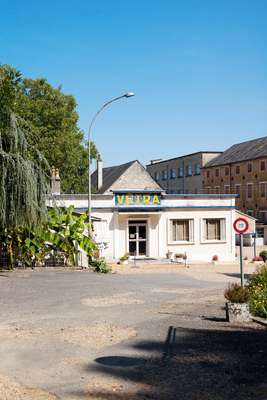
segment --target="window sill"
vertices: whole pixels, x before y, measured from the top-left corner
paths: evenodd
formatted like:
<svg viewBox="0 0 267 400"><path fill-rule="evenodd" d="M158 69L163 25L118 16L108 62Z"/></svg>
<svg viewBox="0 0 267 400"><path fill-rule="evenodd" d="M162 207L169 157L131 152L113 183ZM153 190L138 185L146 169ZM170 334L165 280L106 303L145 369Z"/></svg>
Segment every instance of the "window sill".
<svg viewBox="0 0 267 400"><path fill-rule="evenodd" d="M225 240L203 240L199 243L204 244L225 244L228 242Z"/></svg>
<svg viewBox="0 0 267 400"><path fill-rule="evenodd" d="M196 243L193 241L172 241L167 243L169 244L167 245L193 245Z"/></svg>

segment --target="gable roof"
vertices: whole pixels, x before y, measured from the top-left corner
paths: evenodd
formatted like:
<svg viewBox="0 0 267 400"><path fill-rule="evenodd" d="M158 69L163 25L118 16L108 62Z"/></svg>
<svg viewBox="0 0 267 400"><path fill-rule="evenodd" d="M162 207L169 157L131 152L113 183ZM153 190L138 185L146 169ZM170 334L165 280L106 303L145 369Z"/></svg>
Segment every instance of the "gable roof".
<svg viewBox="0 0 267 400"><path fill-rule="evenodd" d="M267 157L267 136L264 137L248 141L236 144L232 146L220 155L206 164L204 168L223 165L233 163L264 157Z"/></svg>
<svg viewBox="0 0 267 400"><path fill-rule="evenodd" d="M111 167L109 167L103 168L103 184L101 188L97 193L103 193L110 188L115 181L133 164L137 161L135 160L127 163ZM97 170L95 170L91 176L91 181L92 187L97 188Z"/></svg>

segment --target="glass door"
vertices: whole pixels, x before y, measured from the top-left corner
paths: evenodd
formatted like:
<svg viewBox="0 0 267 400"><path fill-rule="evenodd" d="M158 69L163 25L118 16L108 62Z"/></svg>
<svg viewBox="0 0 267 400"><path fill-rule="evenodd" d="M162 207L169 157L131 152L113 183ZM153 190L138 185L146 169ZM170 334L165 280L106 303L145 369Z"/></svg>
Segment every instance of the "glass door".
<svg viewBox="0 0 267 400"><path fill-rule="evenodd" d="M134 256L137 257L142 256L146 256L147 254L147 226L146 221L129 221L129 252L130 256Z"/></svg>

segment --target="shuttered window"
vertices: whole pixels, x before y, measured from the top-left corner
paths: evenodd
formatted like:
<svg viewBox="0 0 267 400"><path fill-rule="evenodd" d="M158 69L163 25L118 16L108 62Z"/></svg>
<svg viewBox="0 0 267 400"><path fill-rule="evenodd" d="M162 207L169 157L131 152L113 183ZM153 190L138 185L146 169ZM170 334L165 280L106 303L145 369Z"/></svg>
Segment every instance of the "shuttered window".
<svg viewBox="0 0 267 400"><path fill-rule="evenodd" d="M225 241L226 239L226 234L225 219L217 219L214 218L210 219L204 219L203 222L203 237L204 241Z"/></svg>
<svg viewBox="0 0 267 400"><path fill-rule="evenodd" d="M172 242L178 242L182 241L191 242L193 241L193 220L189 219L175 219L171 220L170 221L170 228L171 232L170 237Z"/></svg>

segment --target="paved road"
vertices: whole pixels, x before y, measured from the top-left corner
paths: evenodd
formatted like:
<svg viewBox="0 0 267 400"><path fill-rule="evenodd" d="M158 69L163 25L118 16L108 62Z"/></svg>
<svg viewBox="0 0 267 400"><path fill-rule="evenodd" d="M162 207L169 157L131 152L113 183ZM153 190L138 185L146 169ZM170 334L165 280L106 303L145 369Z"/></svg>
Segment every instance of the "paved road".
<svg viewBox="0 0 267 400"><path fill-rule="evenodd" d="M25 385L44 389L65 400L108 399L128 400L133 399L190 399L194 400L267 399L267 388L264 384L267 364L266 349L267 330L251 324L244 327L230 327L224 318L222 293L228 279L225 275L225 281L196 279L181 272L171 271L165 273L97 275L86 271L47 270L4 273L0 274L1 305L0 326L0 375L9 377Z"/></svg>

